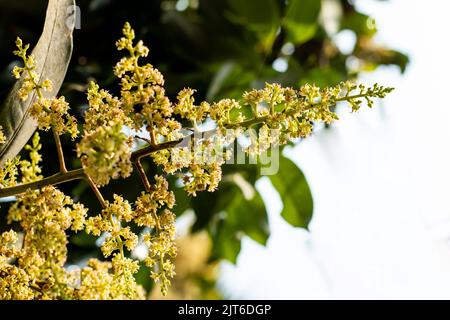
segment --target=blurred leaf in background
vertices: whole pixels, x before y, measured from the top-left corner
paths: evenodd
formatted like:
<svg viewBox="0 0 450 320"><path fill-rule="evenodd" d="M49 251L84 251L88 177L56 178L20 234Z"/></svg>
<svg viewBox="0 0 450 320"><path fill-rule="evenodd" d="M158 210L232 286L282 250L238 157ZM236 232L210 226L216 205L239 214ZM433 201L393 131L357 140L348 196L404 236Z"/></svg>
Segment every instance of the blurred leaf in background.
<svg viewBox="0 0 450 320"><path fill-rule="evenodd" d="M72 103L71 107L77 117L82 118L86 105L86 90L88 82L94 79L103 87L117 94L118 86L111 69L120 57L113 46L126 20L136 28L137 36L150 46L149 60L165 75L167 93L174 100L178 91L186 87L197 88L196 100L214 101L224 97L239 99L245 90L263 87L265 82L277 82L285 86L298 86L305 83L314 83L321 86L334 85L341 81L356 78L360 72L373 70L382 65L396 65L403 73L408 62L408 56L391 48L386 48L376 43L376 24L369 16L357 10L358 1L342 0L165 0L147 1L79 0L77 4L81 11L81 29L75 31L73 56L66 80L61 91ZM259 165L230 165L224 165L224 179L216 193L201 192L196 198L189 198L181 189L176 192L177 200L176 212L180 217L191 211L195 217L191 232L205 234L211 243L207 250L205 265L223 259L236 262L241 246L241 240L245 235L264 246L270 234L266 209L255 185L260 177ZM36 43L43 23L46 1L24 0L17 2L0 0L0 92L2 101L14 82L9 72L15 62L11 53L16 35L21 35L26 42ZM294 227L307 228L313 216L313 199L306 178L298 167L287 158L281 157L279 175L268 177L283 201L282 217ZM72 235L70 247L70 264L83 263L89 257L98 252L96 242L88 236ZM61 185L62 190L89 206L91 215L97 213L100 209L95 197L83 182ZM134 200L142 188L136 176L132 176L125 181L111 183L103 191L108 199L115 192ZM80 166L70 141L63 141L70 168ZM342 32L350 33L355 40L350 49L341 50L337 39ZM44 159L53 152L50 135L42 137ZM148 160L144 165L149 175L157 174L157 168ZM57 163L48 163L45 174L57 172ZM199 273L196 281L187 280L189 276L179 278L198 285L212 282L206 275L206 282L198 281ZM183 293L182 285L175 285L180 295L191 298L196 296ZM143 286L149 287L147 277L141 277ZM205 296L205 291L195 291L198 297ZM193 248L203 241L192 241ZM176 187L178 181L174 179L170 182ZM8 206L2 206L4 212Z"/></svg>

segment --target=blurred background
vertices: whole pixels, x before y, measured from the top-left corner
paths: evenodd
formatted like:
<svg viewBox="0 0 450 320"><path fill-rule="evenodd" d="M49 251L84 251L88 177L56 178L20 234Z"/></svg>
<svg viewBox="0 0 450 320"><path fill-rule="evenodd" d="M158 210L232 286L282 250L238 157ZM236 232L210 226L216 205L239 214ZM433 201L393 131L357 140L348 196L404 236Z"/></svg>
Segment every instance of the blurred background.
<svg viewBox="0 0 450 320"><path fill-rule="evenodd" d="M90 79L117 94L118 88L111 67L121 58L113 46L125 21L129 21L150 48L150 61L165 75L168 94L173 99L178 91L187 86L197 89L197 100L213 101L224 97L239 98L246 89L262 87L266 81L296 87L307 82L326 87L351 78L368 85L377 82L397 89L373 108L350 114L344 106L337 106L341 120L329 127L316 127L313 137L285 146L278 176L260 177L258 165L227 165L219 191L188 198L180 189L176 191L180 254L177 260L177 277L169 297L186 299L245 298L301 299L318 298L450 298L450 209L447 192L449 154L445 146L449 137L445 71L449 71L446 16L450 5L443 1L371 0L156 0L148 1L80 0L81 29L75 31L72 62L61 92L71 101L74 114L81 120L86 106L85 91ZM0 0L0 99L4 98L14 82L9 72L16 62L11 54L15 38L19 35L27 42L36 43L42 28L47 1L24 0L20 2ZM70 236L68 267L82 265L87 258L99 254L98 241L86 235L76 234ZM92 213L100 209L94 196L83 182L63 185L64 191L90 207ZM116 192L133 200L142 189L133 175L127 182L114 182L103 190L109 199ZM45 173L57 172L56 163L50 160L53 150L50 136L43 136ZM161 298L148 279L148 270L143 268L138 280L149 290L151 298ZM68 138L64 143L65 151L72 156L70 168L80 166ZM158 170L149 160L145 165L150 175ZM1 203L1 218L8 207L8 203ZM137 250L132 254L139 258L141 253ZM0 228L6 228L4 221L0 221Z"/></svg>

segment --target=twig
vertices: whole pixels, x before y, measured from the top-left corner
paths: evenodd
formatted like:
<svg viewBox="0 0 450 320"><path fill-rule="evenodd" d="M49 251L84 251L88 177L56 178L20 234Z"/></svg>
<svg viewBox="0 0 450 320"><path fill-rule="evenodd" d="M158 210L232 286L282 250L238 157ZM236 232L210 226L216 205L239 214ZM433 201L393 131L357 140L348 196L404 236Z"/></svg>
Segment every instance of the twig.
<svg viewBox="0 0 450 320"><path fill-rule="evenodd" d="M86 175L85 176L85 177L94 193L99 201L103 208L106 208L106 202L103 197L103 196L98 188L93 181L90 176Z"/></svg>
<svg viewBox="0 0 450 320"><path fill-rule="evenodd" d="M16 195L24 192L29 189L32 190L39 189L45 186L50 185L55 185L75 180L85 179L86 176L83 169L78 169L69 171L65 173L58 173L54 175L47 177L41 180L8 188L0 189L0 198Z"/></svg>
<svg viewBox="0 0 450 320"><path fill-rule="evenodd" d="M67 171L65 163L64 155L60 138L56 131L53 128L53 136L55 141L58 157L60 169L61 174L62 173L66 173Z"/></svg>
<svg viewBox="0 0 450 320"><path fill-rule="evenodd" d="M150 192L151 190L151 186L147 176L143 167L140 161L140 159L136 159L133 164L136 168L137 169L142 181L147 192Z"/></svg>
<svg viewBox="0 0 450 320"><path fill-rule="evenodd" d="M85 174L83 169L70 170L72 171L61 172L38 181L7 188L0 189L0 198L16 195L24 192L29 189L33 190L41 188L47 185L55 185L66 182L79 179L88 179L88 183L93 181ZM147 146L132 153L131 159L132 163L137 164L138 171L141 169L140 160L144 157L149 155L154 152L179 146L182 147L187 145L191 138L191 134L174 141L171 141ZM231 123L226 126L231 129L238 127L248 127L267 120L268 116L261 116L238 123ZM360 98L365 96L368 94L358 94L356 95L343 97L335 99L336 102ZM284 112L287 115L294 115L299 112L306 111L314 106L310 105L303 110L299 111L295 109ZM140 171L141 178L146 177L144 171L144 176ZM58 135L58 139L54 139L57 141L60 139ZM62 150L59 146L57 150ZM205 132L203 134L207 134L210 132ZM215 130L211 130L212 134ZM99 189L93 184L95 188Z"/></svg>

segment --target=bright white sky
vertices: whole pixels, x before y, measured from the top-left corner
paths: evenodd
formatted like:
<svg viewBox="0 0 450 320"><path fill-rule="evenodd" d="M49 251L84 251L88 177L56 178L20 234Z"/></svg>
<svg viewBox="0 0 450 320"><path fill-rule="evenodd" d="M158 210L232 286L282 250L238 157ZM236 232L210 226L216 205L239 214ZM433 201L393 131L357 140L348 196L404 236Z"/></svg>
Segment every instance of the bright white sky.
<svg viewBox="0 0 450 320"><path fill-rule="evenodd" d="M449 194L450 168L450 94L448 75L450 71L449 16L450 2L441 0L393 0L385 2L359 0L358 7L375 18L379 30L378 41L410 54L411 62L407 73L402 77L396 69L385 68L360 79L365 83L377 82L397 88L382 104L373 110L365 110L355 115L341 110L341 119L332 129L319 132L288 153L300 165L308 179L315 199L315 211L310 233L292 228L280 218L281 203L263 178L258 188L265 196L269 210L272 235L266 248L246 239L236 267L224 263L220 286L233 298L286 298L300 299L307 298L343 299L450 298L450 198Z"/></svg>

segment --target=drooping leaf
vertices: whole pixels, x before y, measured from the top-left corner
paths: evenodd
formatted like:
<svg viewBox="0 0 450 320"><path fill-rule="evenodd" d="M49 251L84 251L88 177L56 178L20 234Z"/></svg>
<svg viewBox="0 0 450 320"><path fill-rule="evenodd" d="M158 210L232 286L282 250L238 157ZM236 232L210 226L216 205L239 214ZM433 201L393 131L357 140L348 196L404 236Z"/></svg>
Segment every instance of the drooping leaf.
<svg viewBox="0 0 450 320"><path fill-rule="evenodd" d="M283 24L287 32L288 40L298 45L310 40L315 34L318 24L318 17L320 12L321 4L321 0L289 0L288 6L286 12L283 22Z"/></svg>
<svg viewBox="0 0 450 320"><path fill-rule="evenodd" d="M297 165L289 159L283 156L280 156L280 168L278 174L269 176L269 177L273 185L278 191L283 203L283 209L281 214L284 219L293 226L307 229L313 213L313 198L307 181L304 175Z"/></svg>
<svg viewBox="0 0 450 320"><path fill-rule="evenodd" d="M238 255L241 249L241 239L234 229L229 226L225 224L221 225L217 226L217 230L214 233L210 232L212 236L213 245L211 253L211 257L214 261L214 259L224 259L236 265Z"/></svg>
<svg viewBox="0 0 450 320"><path fill-rule="evenodd" d="M41 37L32 52L36 59L36 72L40 75L40 79L50 79L53 83L53 91L44 93L47 98L53 97L57 94L64 79L71 56L72 50L73 16L76 11L74 8L75 4L74 0L49 0L44 27ZM16 156L27 142L36 129L36 122L30 116L28 112L31 105L37 100L37 96L33 94L25 101L21 101L18 97L17 93L22 85L23 79L19 79L15 84L6 99L0 107L0 124L3 128L7 139L6 143L0 146L0 166L7 160Z"/></svg>
<svg viewBox="0 0 450 320"><path fill-rule="evenodd" d="M221 191L225 191L218 200L216 204L215 210L217 214L212 221L210 228L210 233L213 239L213 257L226 259L233 263L235 263L241 247L240 243L242 236L246 235L260 244L265 245L269 236L268 218L264 203L260 195L253 185L248 182L241 175L236 174L226 186L222 186Z"/></svg>
<svg viewBox="0 0 450 320"><path fill-rule="evenodd" d="M345 15L341 22L340 30L348 29L354 31L356 35L373 36L377 31L375 22L372 18L367 15L357 12L352 12L351 14Z"/></svg>
<svg viewBox="0 0 450 320"><path fill-rule="evenodd" d="M227 223L239 231L243 232L248 236L260 244L265 245L269 236L268 218L264 203L260 195L252 184L251 184L238 175L235 182L239 187L239 189L234 188L234 196L232 200L226 208L227 218Z"/></svg>

